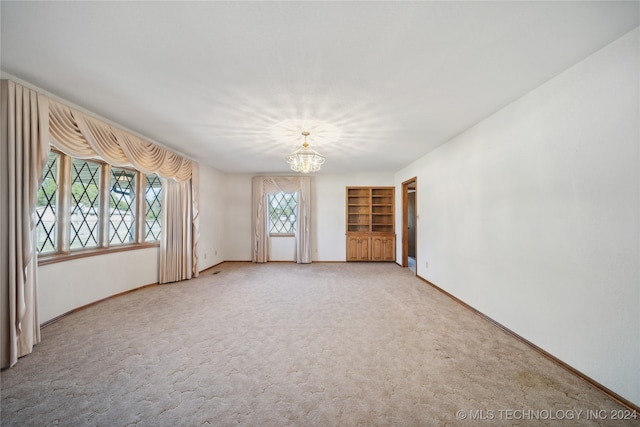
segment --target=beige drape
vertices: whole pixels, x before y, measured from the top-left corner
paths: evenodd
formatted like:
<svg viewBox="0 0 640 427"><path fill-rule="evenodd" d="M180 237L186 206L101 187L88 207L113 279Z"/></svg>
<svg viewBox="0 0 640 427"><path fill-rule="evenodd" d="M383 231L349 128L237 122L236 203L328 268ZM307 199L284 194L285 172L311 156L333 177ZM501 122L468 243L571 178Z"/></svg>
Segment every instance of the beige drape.
<svg viewBox="0 0 640 427"><path fill-rule="evenodd" d="M179 182L169 179L163 179L162 206L162 223L163 227L161 241L159 283L167 283L190 279L193 274L193 264L192 219L192 190L190 181Z"/></svg>
<svg viewBox="0 0 640 427"><path fill-rule="evenodd" d="M43 168L46 163L49 151L48 98L8 80L1 80L2 123L1 146L2 155L1 198L2 234L2 285L1 359L2 367L13 366L19 357L31 353L33 346L40 341L40 327L38 319L37 292L37 257L35 241L35 211L37 204L37 196Z"/></svg>
<svg viewBox="0 0 640 427"><path fill-rule="evenodd" d="M198 258L199 226L199 166L195 161L192 165L193 175L191 180L179 182L169 179L163 179L162 209L162 218L163 230L161 239L159 284L170 283L188 279L199 276Z"/></svg>
<svg viewBox="0 0 640 427"><path fill-rule="evenodd" d="M199 270L198 247L200 235L199 226L200 217L199 212L199 164L192 161L191 195L192 208L191 235L192 233L192 277L199 277Z"/></svg>
<svg viewBox="0 0 640 427"><path fill-rule="evenodd" d="M296 242L296 263L311 263L310 232L310 200L311 194L310 177L267 177L259 176L252 179L253 247L252 262L263 263L268 261L268 195L280 192L298 192L298 199L297 225L295 234Z"/></svg>
<svg viewBox="0 0 640 427"><path fill-rule="evenodd" d="M164 178L171 178L178 181L186 181L192 177L192 161L164 148L87 115L62 104L51 100L50 104L50 123L51 141L54 146L69 156L85 159L92 158L100 158L115 166L132 166L145 173L156 173Z"/></svg>

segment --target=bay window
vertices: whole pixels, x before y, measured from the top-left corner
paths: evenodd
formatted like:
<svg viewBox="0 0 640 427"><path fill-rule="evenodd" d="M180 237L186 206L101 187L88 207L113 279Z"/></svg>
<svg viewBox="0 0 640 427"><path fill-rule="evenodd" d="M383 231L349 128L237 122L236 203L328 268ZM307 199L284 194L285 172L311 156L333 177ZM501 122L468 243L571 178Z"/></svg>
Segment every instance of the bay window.
<svg viewBox="0 0 640 427"><path fill-rule="evenodd" d="M161 233L161 205L162 183L160 177L155 174L147 174L131 169L112 166L99 160L73 158L52 149L43 172L43 180L38 193L38 206L36 210L37 248L40 265L81 256L97 255L102 253L158 245Z"/></svg>

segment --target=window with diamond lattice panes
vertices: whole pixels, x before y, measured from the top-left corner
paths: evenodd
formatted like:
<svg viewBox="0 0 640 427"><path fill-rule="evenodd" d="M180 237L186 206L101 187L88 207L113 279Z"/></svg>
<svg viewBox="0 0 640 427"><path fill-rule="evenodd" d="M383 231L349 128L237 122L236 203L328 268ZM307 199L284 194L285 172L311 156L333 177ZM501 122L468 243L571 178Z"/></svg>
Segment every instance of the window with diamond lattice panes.
<svg viewBox="0 0 640 427"><path fill-rule="evenodd" d="M59 154L55 152L51 152L48 157L48 161L44 168L42 184L38 192L38 202L36 210L36 221L37 249L38 253L46 253L55 252L57 248L57 223L56 219L58 184L58 168Z"/></svg>
<svg viewBox="0 0 640 427"><path fill-rule="evenodd" d="M99 210L100 174L101 166L99 163L77 159L73 159L71 171L71 208L70 212L71 216L69 225L70 233L70 249L94 247L98 246L99 236Z"/></svg>
<svg viewBox="0 0 640 427"><path fill-rule="evenodd" d="M270 222L269 226L270 234L294 234L296 230L297 214L297 193L287 193L281 192L275 194L269 195L269 216Z"/></svg>
<svg viewBox="0 0 640 427"><path fill-rule="evenodd" d="M39 256L38 261L39 265L54 263L79 256L92 256L111 251L112 246L117 251L135 249L137 245L157 245L162 231L161 215L162 179L154 174L147 175L139 171L111 166L96 159L87 160L77 159L52 149L42 171L42 181L39 190L35 215L36 225L36 246ZM82 255L75 254L82 251Z"/></svg>
<svg viewBox="0 0 640 427"><path fill-rule="evenodd" d="M118 244L133 243L136 241L135 234L135 206L136 196L135 192L136 184L136 176L135 172L113 167L111 170L110 187L109 241L109 244Z"/></svg>
<svg viewBox="0 0 640 427"><path fill-rule="evenodd" d="M156 241L160 239L161 231L161 215L162 185L160 177L154 174L146 176L146 186L145 197L146 201L145 218L145 241Z"/></svg>

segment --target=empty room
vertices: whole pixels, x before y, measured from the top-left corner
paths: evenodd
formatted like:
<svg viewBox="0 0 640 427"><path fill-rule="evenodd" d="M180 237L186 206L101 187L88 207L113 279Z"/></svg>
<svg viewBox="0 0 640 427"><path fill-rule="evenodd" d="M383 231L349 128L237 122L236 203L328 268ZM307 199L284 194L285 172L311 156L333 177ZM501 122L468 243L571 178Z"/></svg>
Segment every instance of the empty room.
<svg viewBox="0 0 640 427"><path fill-rule="evenodd" d="M640 425L640 11L639 1L479 1L225 1L65 2L1 0L0 5L1 136L0 159L1 426L291 426Z"/></svg>

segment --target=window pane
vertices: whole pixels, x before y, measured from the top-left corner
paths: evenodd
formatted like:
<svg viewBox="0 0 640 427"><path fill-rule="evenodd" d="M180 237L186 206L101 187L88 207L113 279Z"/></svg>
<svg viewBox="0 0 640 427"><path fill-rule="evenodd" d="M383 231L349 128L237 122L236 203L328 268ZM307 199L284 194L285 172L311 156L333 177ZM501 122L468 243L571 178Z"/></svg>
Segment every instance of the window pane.
<svg viewBox="0 0 640 427"><path fill-rule="evenodd" d="M96 163L77 159L73 159L72 163L71 180L70 244L71 249L94 247L98 245L98 238L99 211L98 207L99 195L99 181L101 165Z"/></svg>
<svg viewBox="0 0 640 427"><path fill-rule="evenodd" d="M44 168L43 173L43 180L40 188L38 191L38 201L36 213L37 253L48 253L55 252L57 248L57 241L56 200L58 189L58 164L59 154L54 152L50 152L47 163Z"/></svg>
<svg viewBox="0 0 640 427"><path fill-rule="evenodd" d="M160 177L154 174L146 176L146 188L145 197L146 201L145 220L145 241L154 241L159 240L161 231L161 202L162 186Z"/></svg>
<svg viewBox="0 0 640 427"><path fill-rule="evenodd" d="M280 193L269 195L269 207L270 229L270 233L274 234L283 233L295 233L296 226L297 204L297 193L288 193L280 192Z"/></svg>
<svg viewBox="0 0 640 427"><path fill-rule="evenodd" d="M135 242L135 188L136 172L113 167L111 170L110 195L110 217L109 244L115 244L131 243Z"/></svg>

